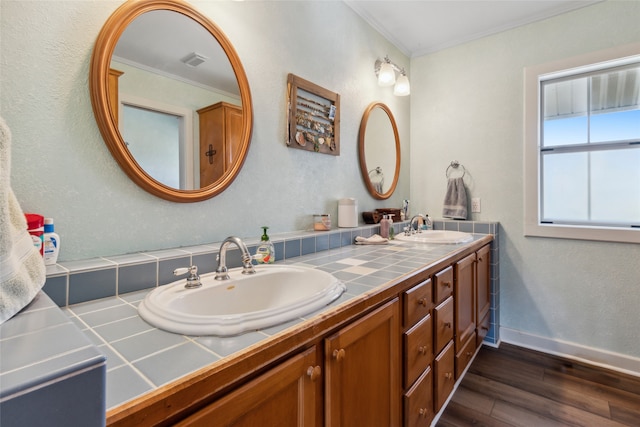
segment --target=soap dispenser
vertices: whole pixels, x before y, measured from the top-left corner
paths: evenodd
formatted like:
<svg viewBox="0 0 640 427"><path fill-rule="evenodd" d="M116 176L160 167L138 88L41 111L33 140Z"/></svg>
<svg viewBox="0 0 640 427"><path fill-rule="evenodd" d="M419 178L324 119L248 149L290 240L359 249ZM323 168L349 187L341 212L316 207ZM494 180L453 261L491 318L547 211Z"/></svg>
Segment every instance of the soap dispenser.
<svg viewBox="0 0 640 427"><path fill-rule="evenodd" d="M261 242L257 248L255 259L260 264L275 263L275 248L268 235L266 230L270 227L262 226L263 231L263 235L261 237Z"/></svg>

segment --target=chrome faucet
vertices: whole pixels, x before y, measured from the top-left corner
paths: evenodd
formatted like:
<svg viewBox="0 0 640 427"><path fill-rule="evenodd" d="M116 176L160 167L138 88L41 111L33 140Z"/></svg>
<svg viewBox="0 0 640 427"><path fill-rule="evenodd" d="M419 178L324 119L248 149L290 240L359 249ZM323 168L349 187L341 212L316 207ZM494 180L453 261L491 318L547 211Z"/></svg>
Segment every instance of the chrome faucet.
<svg viewBox="0 0 640 427"><path fill-rule="evenodd" d="M242 256L243 269L242 274L254 274L255 270L252 263L252 258L244 242L239 237L231 236L225 239L221 245L217 258L218 264L216 271L215 280L227 280L231 277L228 274L228 270L226 266L226 252L230 244L233 243L240 249Z"/></svg>
<svg viewBox="0 0 640 427"><path fill-rule="evenodd" d="M416 214L411 218L409 226L405 228L405 235L409 236L410 235L417 232L417 233L421 233L422 231L420 226L418 224L417 231L414 232L413 226L414 222L418 219L422 219L424 223L431 223L430 219L426 216L421 214Z"/></svg>

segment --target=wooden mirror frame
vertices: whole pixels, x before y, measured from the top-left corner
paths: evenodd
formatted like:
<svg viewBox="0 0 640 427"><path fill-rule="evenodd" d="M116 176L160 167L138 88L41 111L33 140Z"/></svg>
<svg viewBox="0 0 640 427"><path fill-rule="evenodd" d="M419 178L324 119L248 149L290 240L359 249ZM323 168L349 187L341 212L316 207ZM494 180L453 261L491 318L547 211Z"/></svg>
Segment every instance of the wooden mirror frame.
<svg viewBox="0 0 640 427"><path fill-rule="evenodd" d="M205 16L183 1L179 0L129 0L117 9L105 23L97 38L91 60L89 77L90 93L94 115L103 138L112 155L129 178L146 191L161 198L176 202L196 202L208 199L222 192L231 184L241 169L248 151L251 138L253 118L251 97L249 85L244 69L234 48L222 31ZM168 10L183 14L203 26L218 42L226 54L230 62L238 83L243 113L239 154L232 166L220 179L208 186L195 190L181 190L170 187L151 177L136 161L126 146L112 113L109 91L109 74L111 58L120 37L128 25L136 18L147 11Z"/></svg>
<svg viewBox="0 0 640 427"><path fill-rule="evenodd" d="M400 141L397 126L393 115L388 106L380 102L372 102L366 109L362 118L359 130L359 140L358 144L359 160L360 167L364 182L371 196L380 200L388 199L393 193L397 185L400 171L401 159ZM366 129L370 114L376 108L380 108L385 112L389 119L394 133L396 157L395 168L393 180L388 191L384 193L378 192L371 181L368 171L369 171L366 163L365 148L365 139Z"/></svg>

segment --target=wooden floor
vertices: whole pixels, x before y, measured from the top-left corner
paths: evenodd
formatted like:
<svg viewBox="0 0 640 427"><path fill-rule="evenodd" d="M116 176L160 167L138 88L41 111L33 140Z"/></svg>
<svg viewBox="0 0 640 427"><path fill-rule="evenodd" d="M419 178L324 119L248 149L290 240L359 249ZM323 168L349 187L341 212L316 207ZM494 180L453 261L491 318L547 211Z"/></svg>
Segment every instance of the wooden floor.
<svg viewBox="0 0 640 427"><path fill-rule="evenodd" d="M640 378L619 373L502 343L499 349L484 346L478 354L438 422L437 427L464 426L524 426L528 427L565 426L584 426L595 427L618 426L640 426Z"/></svg>

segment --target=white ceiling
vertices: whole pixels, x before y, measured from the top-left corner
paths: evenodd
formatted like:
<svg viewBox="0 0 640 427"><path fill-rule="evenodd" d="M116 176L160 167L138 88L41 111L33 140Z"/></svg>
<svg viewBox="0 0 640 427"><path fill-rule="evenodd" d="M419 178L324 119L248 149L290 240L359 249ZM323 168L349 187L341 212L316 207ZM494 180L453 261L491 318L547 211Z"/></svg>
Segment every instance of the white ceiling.
<svg viewBox="0 0 640 427"><path fill-rule="evenodd" d="M348 5L394 45L409 57L420 56L446 48L573 10L596 3L602 0L430 0L397 0L393 1L345 0Z"/></svg>

